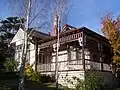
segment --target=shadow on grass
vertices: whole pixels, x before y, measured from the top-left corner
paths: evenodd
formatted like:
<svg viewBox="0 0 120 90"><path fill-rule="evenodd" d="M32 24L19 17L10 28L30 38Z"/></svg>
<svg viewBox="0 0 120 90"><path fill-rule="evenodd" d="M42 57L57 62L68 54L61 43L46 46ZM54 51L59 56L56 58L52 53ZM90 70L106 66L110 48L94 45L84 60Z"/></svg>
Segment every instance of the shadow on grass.
<svg viewBox="0 0 120 90"><path fill-rule="evenodd" d="M0 90L18 90L19 78L19 72L0 72ZM28 80L25 79L25 90L56 90L55 84L49 84L39 83ZM63 89L59 89L57 90L61 90Z"/></svg>
<svg viewBox="0 0 120 90"><path fill-rule="evenodd" d="M56 89L55 85L50 86L50 84L39 83L27 80L26 82L25 80L25 90L56 90ZM59 89L57 90L61 90L63 89Z"/></svg>
<svg viewBox="0 0 120 90"><path fill-rule="evenodd" d="M56 90L55 84L51 84L51 83L48 84L40 83L28 80L25 80L25 90ZM0 90L18 90L18 81L16 80L2 80L2 82L0 84ZM60 90L64 90L61 88L57 89Z"/></svg>

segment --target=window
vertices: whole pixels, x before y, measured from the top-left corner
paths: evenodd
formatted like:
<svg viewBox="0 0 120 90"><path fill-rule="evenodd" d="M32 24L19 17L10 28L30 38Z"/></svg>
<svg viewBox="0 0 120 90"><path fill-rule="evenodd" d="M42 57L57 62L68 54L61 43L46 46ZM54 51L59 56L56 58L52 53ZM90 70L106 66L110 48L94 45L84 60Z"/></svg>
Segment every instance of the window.
<svg viewBox="0 0 120 90"><path fill-rule="evenodd" d="M18 51L22 50L22 48L23 44L18 45L16 47L16 51ZM27 47L28 51L30 48L30 44L28 44Z"/></svg>
<svg viewBox="0 0 120 90"><path fill-rule="evenodd" d="M84 58L90 60L90 51L87 50L89 49L84 49ZM82 49L79 49L77 53L78 59L79 60L83 59L82 58Z"/></svg>
<svg viewBox="0 0 120 90"><path fill-rule="evenodd" d="M27 47L27 49L30 49L30 44L28 44Z"/></svg>
<svg viewBox="0 0 120 90"><path fill-rule="evenodd" d="M100 62L100 54L98 52L94 52L92 55L93 61Z"/></svg>
<svg viewBox="0 0 120 90"><path fill-rule="evenodd" d="M71 56L71 60L76 60L76 51L71 51L73 50L70 51L71 55L70 58Z"/></svg>
<svg viewBox="0 0 120 90"><path fill-rule="evenodd" d="M69 61L74 60L78 59L76 57L76 49L72 46L70 46L68 50L68 59Z"/></svg>
<svg viewBox="0 0 120 90"><path fill-rule="evenodd" d="M16 46L16 51L19 50L19 46Z"/></svg>
<svg viewBox="0 0 120 90"><path fill-rule="evenodd" d="M79 49L77 53L78 59L79 60L83 59L82 58L82 49Z"/></svg>
<svg viewBox="0 0 120 90"><path fill-rule="evenodd" d="M19 50L22 50L22 43L19 47Z"/></svg>
<svg viewBox="0 0 120 90"><path fill-rule="evenodd" d="M15 60L19 61L20 59L20 52L16 52L15 55Z"/></svg>
<svg viewBox="0 0 120 90"><path fill-rule="evenodd" d="M47 63L46 62L46 61L45 57L46 59L45 54L44 56L43 54L41 59L43 64Z"/></svg>
<svg viewBox="0 0 120 90"><path fill-rule="evenodd" d="M44 57L43 59L43 54L39 54L39 58L38 63L43 63Z"/></svg>
<svg viewBox="0 0 120 90"><path fill-rule="evenodd" d="M51 57L47 54L41 53L43 54L39 54L39 58L38 63L45 64L46 63L50 63L51 59Z"/></svg>
<svg viewBox="0 0 120 90"><path fill-rule="evenodd" d="M27 61L30 61L30 51L27 51L26 58Z"/></svg>
<svg viewBox="0 0 120 90"><path fill-rule="evenodd" d="M86 49L84 50L85 58L86 59L90 60L90 51L89 53L88 49Z"/></svg>
<svg viewBox="0 0 120 90"><path fill-rule="evenodd" d="M22 48L23 44L18 45L16 47L16 51L18 51L22 50Z"/></svg>
<svg viewBox="0 0 120 90"><path fill-rule="evenodd" d="M69 46L68 51L68 56L69 64L72 65L77 65L82 64L83 55L82 50L82 48L81 47L77 47L77 45L75 46ZM89 49L85 48L84 51L84 59L89 60L91 59L91 54Z"/></svg>
<svg viewBox="0 0 120 90"><path fill-rule="evenodd" d="M102 45L102 54L103 62L106 63L110 63L111 57L111 52L109 47L105 45Z"/></svg>

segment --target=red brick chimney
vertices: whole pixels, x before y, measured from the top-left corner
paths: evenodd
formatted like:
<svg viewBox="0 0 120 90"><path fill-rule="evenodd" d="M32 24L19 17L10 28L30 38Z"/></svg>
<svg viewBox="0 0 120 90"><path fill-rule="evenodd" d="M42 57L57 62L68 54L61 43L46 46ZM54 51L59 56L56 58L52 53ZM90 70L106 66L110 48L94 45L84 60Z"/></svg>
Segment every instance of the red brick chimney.
<svg viewBox="0 0 120 90"><path fill-rule="evenodd" d="M57 36L58 30L57 31L58 23L58 16L56 15L54 20L53 27L54 28L53 32L53 36Z"/></svg>

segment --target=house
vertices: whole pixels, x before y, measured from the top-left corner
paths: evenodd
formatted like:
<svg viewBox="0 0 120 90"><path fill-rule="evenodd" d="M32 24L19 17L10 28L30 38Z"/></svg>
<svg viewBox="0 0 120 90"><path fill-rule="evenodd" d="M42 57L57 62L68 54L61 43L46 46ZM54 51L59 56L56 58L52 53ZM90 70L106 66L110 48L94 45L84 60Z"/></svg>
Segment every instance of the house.
<svg viewBox="0 0 120 90"><path fill-rule="evenodd" d="M66 85L64 79L66 76L67 74L68 78L72 78L74 76L78 77L82 79L85 79L85 76L84 78L86 71L87 71L94 68L98 70L101 77L103 77L106 83L108 83L111 87L115 84L114 83L112 72L112 69L110 65L110 64L112 61L111 59L112 55L112 51L108 40L104 37L96 33L85 27L77 28L71 26L66 24L63 28L60 33L59 43L58 62L58 83L62 85ZM50 36L41 32L36 32L34 29L34 33L36 33L29 36L32 37L29 41L28 53L26 54L28 55L27 59L31 66L35 61L34 69L42 74L46 74L55 75L56 67L56 51L57 35L57 31L55 31L57 29L54 29L54 34L53 36ZM21 48L23 41L24 37L23 35L24 31L20 29L17 33L13 39L11 43L15 43L16 45L16 50L15 57L16 61L19 57L19 61L21 61L20 58L21 51L22 47Z"/></svg>
<svg viewBox="0 0 120 90"><path fill-rule="evenodd" d="M14 44L15 46L15 53L14 57L16 61L18 61L20 65L18 67L19 70L21 63L22 52L22 48L24 41L24 33L27 33L29 35L27 48L26 63L26 64L29 63L31 65L35 63L36 59L36 43L35 45L36 41L35 43L36 40L34 39L39 38L39 40L44 40L49 38L49 35L45 34L46 33L39 32L33 29L29 29L29 30L25 32L21 27L13 38L11 42L11 44ZM34 64L34 68L35 70L35 66Z"/></svg>
<svg viewBox="0 0 120 90"><path fill-rule="evenodd" d="M85 27L79 28L75 28L69 25L65 25L63 28L63 29L60 34L60 38L59 40L60 42L59 47L58 66L58 75L59 73L58 80L59 84L65 85L64 79L66 76L66 75L70 78L72 78L74 76L78 77L78 76L82 79L84 79L85 71L89 70L93 68L97 69L102 77L104 77L106 82L110 84L114 84L113 83L113 76L111 71L112 71L110 64L112 62L111 58L112 54L111 48L108 40L104 37L92 31ZM54 36L49 39L44 41L44 40L38 45L39 49L38 55L39 55L37 63L37 71L44 74L55 74L56 66L55 68L56 62L56 50L57 36ZM113 85L109 85L111 86Z"/></svg>

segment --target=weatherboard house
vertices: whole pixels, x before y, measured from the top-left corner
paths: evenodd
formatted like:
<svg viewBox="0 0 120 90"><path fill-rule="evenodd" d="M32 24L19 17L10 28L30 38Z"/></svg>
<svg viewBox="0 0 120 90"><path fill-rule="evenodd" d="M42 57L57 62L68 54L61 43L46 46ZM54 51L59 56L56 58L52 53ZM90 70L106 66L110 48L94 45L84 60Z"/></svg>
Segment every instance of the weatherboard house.
<svg viewBox="0 0 120 90"><path fill-rule="evenodd" d="M22 59L22 48L24 41L24 39L25 35L24 37L25 33L27 33L29 36L27 46L26 62L26 66L28 64L33 65L33 69L35 69L35 63L37 55L36 56L37 50L36 44L37 45L35 41L38 40L35 38L39 38L39 40L44 40L49 38L49 35L46 34L38 31L36 29L32 29L32 28L26 31L27 32L25 32L21 27L13 38L11 42L11 44L14 44L15 48L15 50L14 59L19 62L20 66L19 64L18 69L20 69L21 61L22 63L21 57Z"/></svg>
<svg viewBox="0 0 120 90"><path fill-rule="evenodd" d="M65 83L64 79L66 76L67 74L68 78L72 78L74 76L78 77L82 79L85 79L85 72L89 70L94 68L98 70L101 77L103 77L106 82L107 83L111 85L109 86L113 86L113 78L111 66L110 67L112 53L111 52L111 48L109 43L107 39L104 37L96 33L85 27L77 28L71 26L67 24L66 23L62 29L59 34L59 49L57 62L58 66L58 83L64 85L65 85ZM47 34L33 30L30 36L28 44L27 61L31 64L29 65L34 64L34 69L42 74L45 74L54 75L56 70L56 50L57 36L57 32L55 28L53 36L51 36ZM24 38L23 34L24 32L21 28L14 37L11 43L15 43L16 48L15 59L20 62L21 62L21 58L20 60L21 55L21 51L23 43Z"/></svg>

